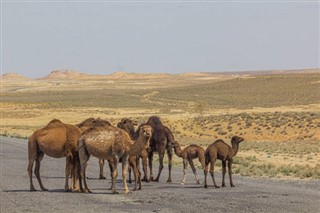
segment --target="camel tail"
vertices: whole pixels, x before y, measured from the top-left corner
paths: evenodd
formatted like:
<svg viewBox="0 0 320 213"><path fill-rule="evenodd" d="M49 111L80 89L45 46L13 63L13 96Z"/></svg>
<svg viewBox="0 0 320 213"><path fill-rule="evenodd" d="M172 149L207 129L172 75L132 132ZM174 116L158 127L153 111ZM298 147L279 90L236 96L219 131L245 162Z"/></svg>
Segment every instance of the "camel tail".
<svg viewBox="0 0 320 213"><path fill-rule="evenodd" d="M81 136L78 141L77 148L77 150L79 162L81 162L81 160L85 160L83 159L88 160L89 158L89 154L85 146L85 143L83 137Z"/></svg>
<svg viewBox="0 0 320 213"><path fill-rule="evenodd" d="M36 159L36 155L38 151L38 147L36 137L33 135L31 135L28 139L28 154L29 160L33 160L31 159L35 160Z"/></svg>
<svg viewBox="0 0 320 213"><path fill-rule="evenodd" d="M77 151L81 150L79 149L82 148L84 146L84 142L83 137L80 137L78 140L77 147Z"/></svg>

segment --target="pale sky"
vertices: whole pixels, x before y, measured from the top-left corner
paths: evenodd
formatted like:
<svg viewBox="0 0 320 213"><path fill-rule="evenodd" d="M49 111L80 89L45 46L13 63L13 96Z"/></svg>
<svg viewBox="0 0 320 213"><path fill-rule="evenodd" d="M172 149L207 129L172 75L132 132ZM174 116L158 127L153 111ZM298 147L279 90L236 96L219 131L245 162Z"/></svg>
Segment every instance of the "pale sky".
<svg viewBox="0 0 320 213"><path fill-rule="evenodd" d="M304 2L280 1L203 1L199 2L167 1L120 1L71 2L55 1L1 1L2 73L15 72L28 77L43 77L53 70L62 69L68 69L93 74L109 74L116 71L147 73L169 73L235 71L284 69L319 68L319 2L315 1Z"/></svg>

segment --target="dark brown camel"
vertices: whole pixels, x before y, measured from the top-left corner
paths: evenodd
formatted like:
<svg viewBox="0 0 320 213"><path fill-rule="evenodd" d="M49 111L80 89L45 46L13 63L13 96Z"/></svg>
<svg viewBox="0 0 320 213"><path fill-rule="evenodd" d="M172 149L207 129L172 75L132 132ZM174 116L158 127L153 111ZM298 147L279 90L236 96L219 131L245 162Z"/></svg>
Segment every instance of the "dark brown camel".
<svg viewBox="0 0 320 213"><path fill-rule="evenodd" d="M30 191L36 191L32 181L32 173L34 161L36 162L35 171L34 171L42 191L48 191L43 185L40 176L40 163L43 158L45 154L51 157L57 158L66 157L65 180L65 191L70 191L69 184L69 177L71 176L73 180L73 184L72 191L78 191L79 189L77 183L78 156L77 149L77 141L81 134L81 130L77 127L73 125L62 123L59 119L54 119L47 124L47 126L37 130L29 137L28 144L28 157L29 159L28 172L30 180Z"/></svg>
<svg viewBox="0 0 320 213"><path fill-rule="evenodd" d="M208 166L210 162L210 172L215 189L220 187L216 184L214 177L214 166L216 159L218 159L222 161L222 187L225 187L225 181L226 165L228 160L228 173L231 187L235 187L234 186L232 179L232 167L233 157L235 157L238 151L239 147L239 143L244 142L244 138L237 136L233 136L231 140L232 147L224 142L223 140L219 139L210 145L208 147L205 152L205 162L206 166L205 171L205 182L204 187L208 188L207 181Z"/></svg>
<svg viewBox="0 0 320 213"><path fill-rule="evenodd" d="M185 182L186 178L186 172L188 163L189 163L191 167L196 180L196 184L200 184L199 178L197 174L196 169L192 160L198 158L200 163L201 163L204 173L205 173L205 150L201 147L195 144L192 144L186 147L182 150L178 142L174 142L173 146L174 148L174 150L177 156L183 159L183 178L181 182L182 186Z"/></svg>
<svg viewBox="0 0 320 213"><path fill-rule="evenodd" d="M173 156L171 143L175 142L174 141L174 137L172 133L169 128L168 128L162 124L159 117L155 116L150 116L146 124L151 126L152 128L152 133L153 133L151 138L150 143L151 150L148 157L149 159L150 175L150 179L154 181L158 182L163 168L163 160L165 152L166 149L167 151L168 158L169 176L166 182L172 182L171 176L172 160L172 156ZM158 152L159 158L159 169L157 177L154 180L153 176L152 165L153 158L153 154L154 152Z"/></svg>

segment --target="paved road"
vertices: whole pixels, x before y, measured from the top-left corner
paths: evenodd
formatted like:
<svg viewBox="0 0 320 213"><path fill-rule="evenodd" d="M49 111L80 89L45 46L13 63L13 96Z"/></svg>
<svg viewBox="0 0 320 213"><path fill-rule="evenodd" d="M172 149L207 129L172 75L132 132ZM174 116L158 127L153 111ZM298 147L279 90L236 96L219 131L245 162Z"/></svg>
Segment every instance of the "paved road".
<svg viewBox="0 0 320 213"><path fill-rule="evenodd" d="M79 193L63 193L65 159L56 159L45 156L41 166L41 174L44 185L50 192L29 192L29 181L27 173L27 144L25 140L1 137L1 149L1 203L0 212L82 212L200 212L219 212L320 212L320 180L306 181L292 181L261 179L257 179L235 175L234 180L236 187L230 187L215 189L211 187L207 189L194 183L193 176L189 170L186 185L182 186L178 183L182 175L180 167L173 167L173 183L166 184L167 170L162 174L160 183L143 183L143 189L127 195L123 194L120 176L117 185L121 193L113 196L108 189L110 185L110 178L103 180L98 180L98 160L92 157L89 162L88 171L89 178L88 183L93 193L89 194ZM221 175L217 173L217 181L221 184ZM39 189L36 178L34 178L35 187ZM129 185L131 189L134 185Z"/></svg>

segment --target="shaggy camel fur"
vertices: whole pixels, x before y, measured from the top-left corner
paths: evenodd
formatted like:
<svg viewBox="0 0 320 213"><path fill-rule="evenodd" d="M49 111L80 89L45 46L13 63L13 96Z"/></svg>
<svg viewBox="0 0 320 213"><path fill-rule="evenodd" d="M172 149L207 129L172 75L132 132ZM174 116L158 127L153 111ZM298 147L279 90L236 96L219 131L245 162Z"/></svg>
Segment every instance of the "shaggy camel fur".
<svg viewBox="0 0 320 213"><path fill-rule="evenodd" d="M77 149L77 141L81 134L81 130L77 127L73 125L62 123L59 119L54 119L47 124L47 126L37 130L29 137L28 144L28 157L29 159L28 172L30 180L30 191L34 191L36 190L33 184L32 177L32 173L34 161L36 162L35 171L34 171L42 191L48 191L43 185L40 176L40 163L43 158L45 154L51 157L57 158L66 157L65 180L65 191L70 191L69 184L69 176L71 176L73 180L73 184L72 191L78 191L79 189L77 183L77 177L78 157L76 147Z"/></svg>
<svg viewBox="0 0 320 213"><path fill-rule="evenodd" d="M196 180L196 184L200 184L199 178L197 174L196 169L192 160L198 158L200 163L201 163L204 173L205 173L205 150L201 147L197 145L193 144L190 145L186 147L182 150L178 142L176 142L173 144L174 150L177 156L183 159L183 178L181 182L182 186L185 182L186 178L186 172L188 164L189 163L191 167Z"/></svg>
<svg viewBox="0 0 320 213"><path fill-rule="evenodd" d="M86 168L90 155L103 159L111 160L113 162L112 169L112 193L116 193L116 186L117 168L120 158L122 158L122 174L125 194L130 192L127 186L126 178L128 166L128 157L136 155L141 152L141 150L149 146L149 142L152 132L151 127L146 125L141 127L138 139L135 142L131 140L127 132L119 128L111 126L107 126L102 128L97 127L86 130L82 135L78 141L78 147L81 169L81 176L84 183L84 192L91 192L88 187L86 181Z"/></svg>
<svg viewBox="0 0 320 213"><path fill-rule="evenodd" d="M222 161L222 187L226 187L225 182L226 164L228 160L228 173L231 187L235 187L234 186L232 179L232 168L233 157L235 157L238 151L239 147L239 143L244 142L244 138L237 136L233 136L231 140L232 147L231 147L222 140L220 139L216 140L215 142L208 146L208 147L205 152L205 162L206 166L205 173L205 182L204 187L207 188L207 180L208 166L210 162L210 172L215 189L220 187L216 184L214 177L214 166L216 159L218 159Z"/></svg>
<svg viewBox="0 0 320 213"><path fill-rule="evenodd" d="M172 133L169 128L168 128L162 124L159 117L155 116L150 116L146 124L151 126L152 128L152 133L153 135L150 141L150 144L151 150L148 157L149 159L150 175L150 179L154 181L158 182L163 168L163 160L165 152L166 149L167 151L168 158L169 176L166 182L172 182L171 177L172 160L172 156L173 156L171 143L175 142L174 141L174 137ZM156 179L153 178L152 164L153 158L153 154L154 152L158 152L159 158L159 170Z"/></svg>
<svg viewBox="0 0 320 213"><path fill-rule="evenodd" d="M103 124L107 125L111 125L111 123L109 121L103 120L99 118L96 119L91 117L76 125L77 126L82 130L82 132L89 128L91 128L97 125L101 125L101 122L106 122ZM99 175L99 179L106 179L106 178L103 174L103 170L105 163L104 159L99 159L99 166L100 170Z"/></svg>

